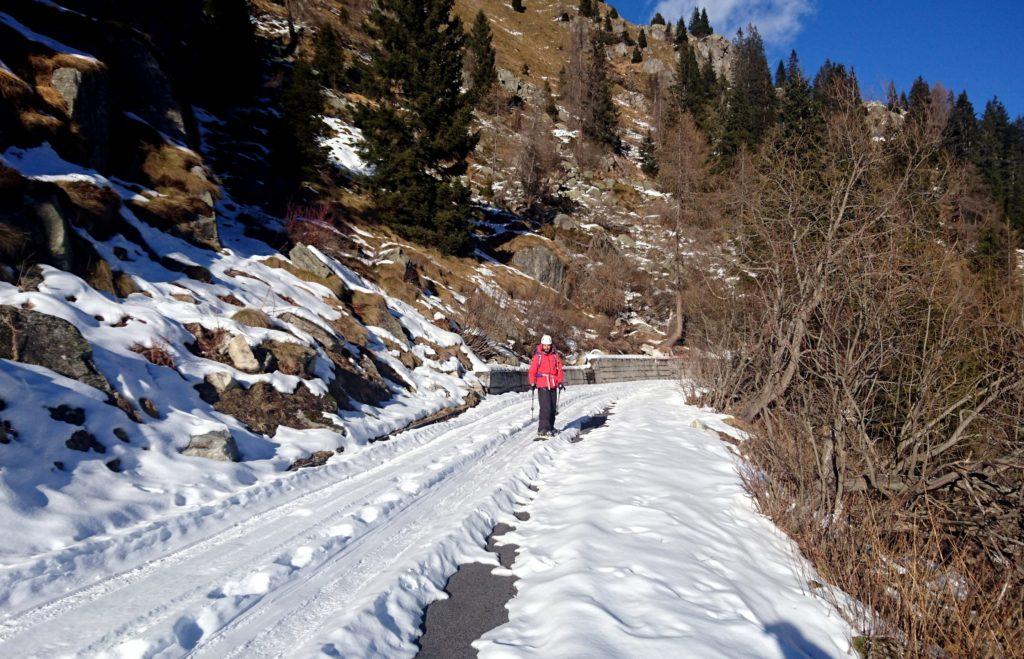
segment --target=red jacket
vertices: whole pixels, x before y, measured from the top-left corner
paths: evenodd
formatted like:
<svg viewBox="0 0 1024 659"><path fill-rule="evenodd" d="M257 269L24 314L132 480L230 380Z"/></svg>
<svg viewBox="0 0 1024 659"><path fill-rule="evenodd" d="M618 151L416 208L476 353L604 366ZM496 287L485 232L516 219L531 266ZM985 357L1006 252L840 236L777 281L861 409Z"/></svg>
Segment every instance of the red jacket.
<svg viewBox="0 0 1024 659"><path fill-rule="evenodd" d="M550 353L544 353L538 344L532 359L529 371L529 381L530 385L548 389L555 389L563 383L563 365L561 357L553 348Z"/></svg>

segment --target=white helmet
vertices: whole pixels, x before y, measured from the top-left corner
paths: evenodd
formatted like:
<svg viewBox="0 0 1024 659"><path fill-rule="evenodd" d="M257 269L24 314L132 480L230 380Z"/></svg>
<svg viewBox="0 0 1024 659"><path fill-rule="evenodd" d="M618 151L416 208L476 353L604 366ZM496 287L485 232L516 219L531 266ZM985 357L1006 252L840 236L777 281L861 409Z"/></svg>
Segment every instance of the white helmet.
<svg viewBox="0 0 1024 659"><path fill-rule="evenodd" d="M541 339L540 343L542 344L540 345L552 345L553 343L551 336L545 334Z"/></svg>

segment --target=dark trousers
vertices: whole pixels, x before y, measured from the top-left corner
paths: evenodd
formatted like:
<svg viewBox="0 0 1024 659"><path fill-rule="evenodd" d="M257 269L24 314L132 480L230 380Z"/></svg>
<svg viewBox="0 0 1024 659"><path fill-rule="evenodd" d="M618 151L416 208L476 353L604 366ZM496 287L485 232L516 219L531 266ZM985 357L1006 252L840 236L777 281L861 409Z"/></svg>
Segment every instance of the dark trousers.
<svg viewBox="0 0 1024 659"><path fill-rule="evenodd" d="M537 393L539 404L539 416L538 433L553 432L555 418L557 411L557 389L538 388Z"/></svg>

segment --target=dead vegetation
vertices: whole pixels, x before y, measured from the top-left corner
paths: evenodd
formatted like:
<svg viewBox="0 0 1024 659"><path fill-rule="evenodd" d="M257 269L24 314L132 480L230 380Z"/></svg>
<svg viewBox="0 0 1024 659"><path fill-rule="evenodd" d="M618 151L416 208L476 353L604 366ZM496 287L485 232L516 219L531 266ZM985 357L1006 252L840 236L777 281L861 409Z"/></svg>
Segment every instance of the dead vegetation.
<svg viewBox="0 0 1024 659"><path fill-rule="evenodd" d="M1024 354L1020 280L1007 277L1004 257L985 258L975 237L994 213L982 199L971 197L970 170L955 165L941 149L934 121L891 132L884 143L873 140L858 107L848 103L825 124L822 135L770 140L760 153L740 162L727 205L737 219L735 284L709 278L703 282L706 304L693 310L690 343L702 356L697 379L709 388L702 401L733 411L755 431L745 448L752 465L746 481L765 511L798 542L825 578L855 598L837 604L867 632L862 649L867 656L1020 656L1024 632L1020 593L1024 586L1022 406L1024 383L1019 367Z"/></svg>
<svg viewBox="0 0 1024 659"><path fill-rule="evenodd" d="M175 367L173 358L164 346L157 344L151 346L147 346L140 343L131 345L130 350L142 356L154 365L163 366L173 369Z"/></svg>

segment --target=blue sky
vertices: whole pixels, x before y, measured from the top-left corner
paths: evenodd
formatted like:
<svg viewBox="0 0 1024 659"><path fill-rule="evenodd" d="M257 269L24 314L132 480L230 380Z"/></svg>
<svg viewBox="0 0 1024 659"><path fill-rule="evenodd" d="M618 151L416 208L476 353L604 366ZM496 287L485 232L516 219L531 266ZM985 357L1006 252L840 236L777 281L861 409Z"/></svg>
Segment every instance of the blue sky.
<svg viewBox="0 0 1024 659"><path fill-rule="evenodd" d="M737 27L753 21L765 36L773 72L776 61L795 47L806 71L812 76L826 57L855 66L865 96L882 98L888 80L894 80L899 88L907 90L918 74L956 91L967 90L979 113L988 99L997 94L1013 116L1024 114L1024 0L889 0L611 0L619 12L634 22L644 23L659 9L666 17L690 14L694 5L706 6L715 31L731 37Z"/></svg>

